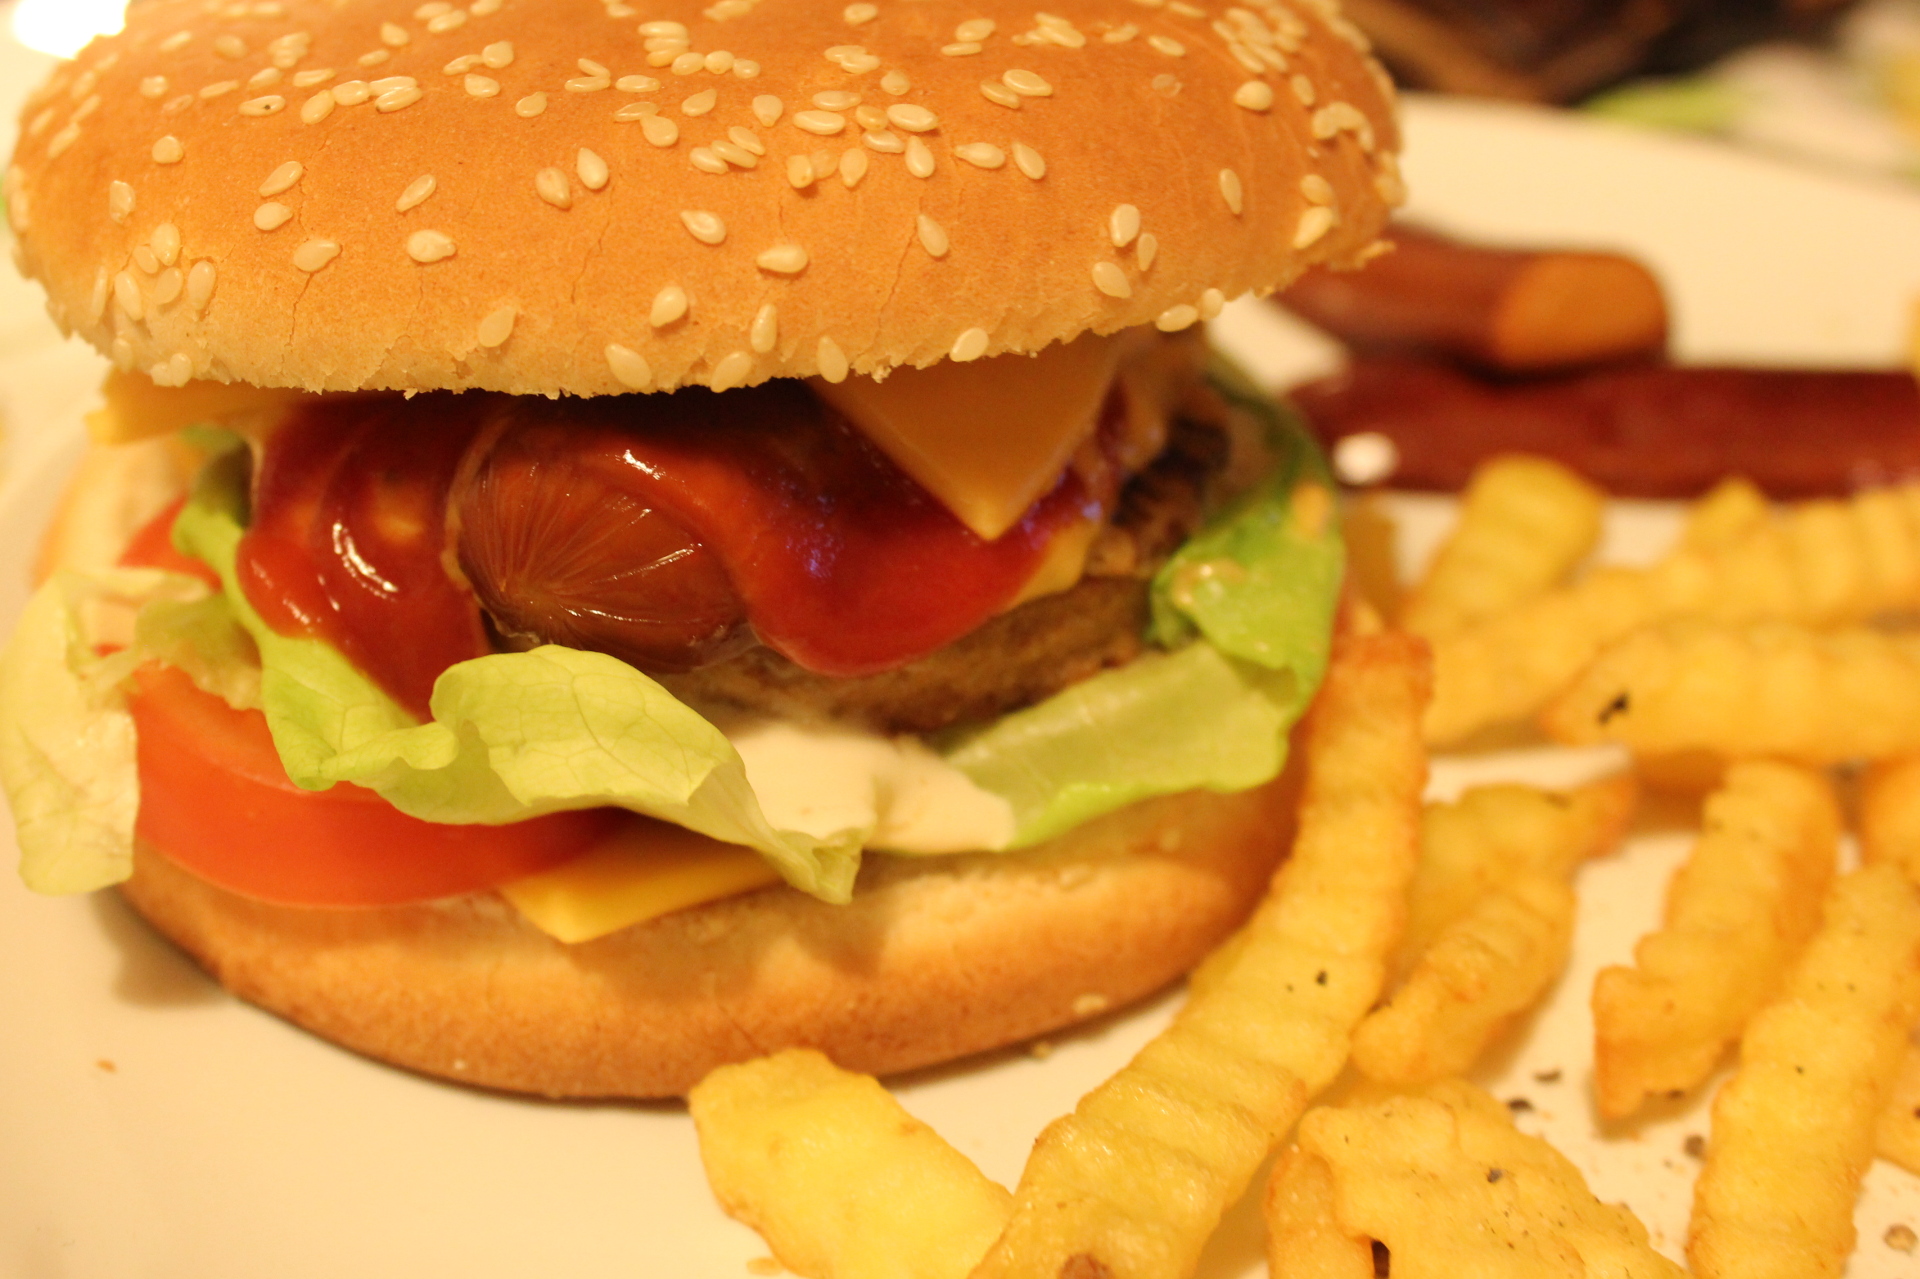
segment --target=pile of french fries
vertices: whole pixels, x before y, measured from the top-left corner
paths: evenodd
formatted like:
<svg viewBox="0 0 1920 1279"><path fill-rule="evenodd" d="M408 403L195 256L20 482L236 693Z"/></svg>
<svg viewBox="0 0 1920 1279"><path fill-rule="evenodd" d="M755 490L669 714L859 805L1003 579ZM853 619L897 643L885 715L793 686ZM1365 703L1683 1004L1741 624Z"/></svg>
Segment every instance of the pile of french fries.
<svg viewBox="0 0 1920 1279"><path fill-rule="evenodd" d="M900 1107L878 1083L801 1051L716 1070L689 1098L711 1183L726 1209L761 1232L781 1265L810 1279L1185 1279L1211 1234L1271 1157L1264 1202L1272 1275L1284 1279L1683 1274L1626 1208L1598 1202L1574 1166L1463 1077L1559 978L1573 943L1575 871L1620 845L1645 787L1702 789L1701 831L1671 884L1661 926L1594 982L1593 1101L1605 1119L1630 1117L1651 1100L1702 1088L1722 1069L1686 1247L1692 1273L1703 1276L1840 1276L1852 1249L1859 1182L1876 1154L1920 1173L1920 1055L1908 1046L1920 1006L1920 647L1896 619L1920 612L1920 484L1777 508L1735 480L1692 506L1677 546L1651 567L1583 569L1599 534L1604 495L1542 458L1503 458L1482 467L1462 499L1460 521L1412 590L1356 573L1360 603L1300 739L1302 783L1297 841L1251 921L1192 976L1187 1000L1166 1031L1043 1133L1011 1194ZM1511 784L1472 788L1453 803L1422 803L1428 750L1530 732L1563 742L1624 742L1637 767L1564 792ZM1389 562L1363 544L1390 526L1354 519L1355 564ZM1842 873L1847 808L1853 808L1862 865Z"/></svg>

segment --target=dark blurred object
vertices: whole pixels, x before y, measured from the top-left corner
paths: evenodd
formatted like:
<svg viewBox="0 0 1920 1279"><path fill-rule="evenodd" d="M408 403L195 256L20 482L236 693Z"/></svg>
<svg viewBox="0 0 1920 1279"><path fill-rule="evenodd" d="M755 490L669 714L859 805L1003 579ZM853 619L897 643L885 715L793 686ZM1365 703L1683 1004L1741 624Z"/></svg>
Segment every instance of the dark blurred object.
<svg viewBox="0 0 1920 1279"><path fill-rule="evenodd" d="M1397 223L1384 237L1395 247L1359 271L1310 270L1274 300L1351 347L1363 351L1411 351L1460 359L1496 373L1538 373L1665 354L1668 318L1664 295L1650 269L1619 254L1567 250L1529 251L1483 247Z"/></svg>
<svg viewBox="0 0 1920 1279"><path fill-rule="evenodd" d="M1819 36L1853 0L1343 0L1344 13L1372 38L1377 51L1403 86L1476 96L1566 103L1632 75L1669 75L1694 69L1737 47L1762 39Z"/></svg>
<svg viewBox="0 0 1920 1279"><path fill-rule="evenodd" d="M1619 497L1695 497L1729 474L1745 476L1776 500L1842 495L1858 488L1920 475L1920 391L1909 373L1636 365L1548 379L1494 382L1437 361L1385 356L1356 358L1343 373L1295 389L1290 395L1343 472L1342 456L1357 453L1384 458L1364 479L1398 488L1460 490L1480 462L1507 452L1552 457Z"/></svg>

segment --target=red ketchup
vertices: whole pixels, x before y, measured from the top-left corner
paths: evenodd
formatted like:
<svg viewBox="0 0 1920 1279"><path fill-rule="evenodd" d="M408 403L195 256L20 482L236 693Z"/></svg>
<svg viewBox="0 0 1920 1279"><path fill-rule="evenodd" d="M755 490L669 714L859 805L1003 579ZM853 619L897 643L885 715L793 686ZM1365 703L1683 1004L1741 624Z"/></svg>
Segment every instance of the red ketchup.
<svg viewBox="0 0 1920 1279"><path fill-rule="evenodd" d="M405 705L423 715L435 677L449 664L490 651L481 610L512 645L554 642L611 653L645 670L682 671L723 659L758 640L809 670L840 677L883 672L950 644L1010 604L1037 570L1056 531L1101 513L1111 494L1096 495L1071 471L1002 538L984 542L800 382L778 381L747 390L561 400L472 394L330 401L308 409L269 439L254 480L254 521L240 548L240 578L250 600L276 632L322 636ZM456 557L470 587L447 569Z"/></svg>

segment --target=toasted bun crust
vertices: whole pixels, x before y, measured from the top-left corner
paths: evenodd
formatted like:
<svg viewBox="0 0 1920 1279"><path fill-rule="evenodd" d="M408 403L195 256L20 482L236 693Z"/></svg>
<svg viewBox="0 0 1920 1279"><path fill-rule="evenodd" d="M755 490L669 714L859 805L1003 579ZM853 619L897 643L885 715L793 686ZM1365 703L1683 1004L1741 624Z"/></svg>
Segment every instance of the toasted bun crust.
<svg viewBox="0 0 1920 1279"><path fill-rule="evenodd" d="M135 0L124 34L95 42L30 101L8 183L23 267L47 285L54 317L117 359L172 384L196 377L319 390L466 388L592 394L887 369L1011 351L1151 322L1179 328L1227 297L1282 287L1308 264L1356 260L1399 197L1389 86L1329 0L1293 6L1054 0L1046 23L1010 0L779 3L661 0L641 13L599 0L478 0L465 7L392 0L294 0L243 9L188 0ZM684 24L687 43L646 45L641 20Z"/></svg>
<svg viewBox="0 0 1920 1279"><path fill-rule="evenodd" d="M1142 803L1026 853L917 859L869 856L852 905L835 907L781 886L669 915L589 943L566 947L536 930L490 893L432 905L363 910L302 909L262 904L214 888L144 847L123 895L230 990L327 1038L387 1062L473 1084L563 1097L681 1095L713 1067L789 1046L816 1047L849 1069L885 1074L935 1064L1039 1035L1140 998L1184 974L1252 910L1287 839L1288 808L1277 783L1231 796L1199 792Z"/></svg>

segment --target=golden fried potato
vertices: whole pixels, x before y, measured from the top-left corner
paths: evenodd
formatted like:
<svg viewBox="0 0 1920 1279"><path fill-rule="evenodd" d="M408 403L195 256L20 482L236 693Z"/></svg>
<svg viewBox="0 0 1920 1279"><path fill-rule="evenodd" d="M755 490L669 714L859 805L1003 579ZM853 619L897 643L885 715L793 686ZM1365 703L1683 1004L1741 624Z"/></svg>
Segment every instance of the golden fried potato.
<svg viewBox="0 0 1920 1279"><path fill-rule="evenodd" d="M1420 861L1409 898L1408 919L1398 951L1396 972L1404 975L1445 929L1466 915L1488 892L1528 871L1566 880L1583 860L1607 854L1617 846L1631 820L1637 800L1638 787L1632 774L1619 773L1562 793L1519 784L1496 784L1469 789L1455 802L1428 805L1422 815Z"/></svg>
<svg viewBox="0 0 1920 1279"><path fill-rule="evenodd" d="M1735 626L1686 619L1639 631L1605 651L1543 712L1542 723L1549 733L1565 743L1619 741L1637 752L1660 754L1688 751L1787 758L1815 764L1881 759L1920 751L1920 637L1856 628L1822 633L1782 622Z"/></svg>
<svg viewBox="0 0 1920 1279"><path fill-rule="evenodd" d="M1041 1135L1020 1182L1009 1227L975 1272L977 1279L1050 1279L1079 1274L1125 1279L1181 1279L1190 1273L1224 1210L1238 1198L1268 1152L1346 1063L1351 1033L1381 990L1417 854L1420 799L1427 767L1418 724L1430 689L1426 647L1418 638L1389 633L1341 641L1306 726L1298 835L1269 895L1238 935L1196 971L1188 1001L1166 1031Z"/></svg>
<svg viewBox="0 0 1920 1279"><path fill-rule="evenodd" d="M1462 1081L1449 1079L1413 1093L1362 1106L1314 1109L1301 1120L1298 1138L1300 1152L1323 1159L1333 1174L1334 1230L1380 1242L1388 1249L1393 1279L1545 1279L1594 1275L1681 1279L1681 1269L1654 1251L1640 1222L1624 1207L1602 1204L1592 1195L1576 1167L1544 1141L1517 1132L1504 1105Z"/></svg>
<svg viewBox="0 0 1920 1279"><path fill-rule="evenodd" d="M1325 1160L1294 1147L1281 1156L1268 1183L1264 1199L1264 1216L1268 1229L1268 1254L1271 1279L1373 1279L1374 1267L1371 1241L1342 1232L1335 1217L1333 1172Z"/></svg>
<svg viewBox="0 0 1920 1279"><path fill-rule="evenodd" d="M1920 1047L1909 1043L1890 1095L1877 1120L1875 1139L1875 1155L1920 1175Z"/></svg>
<svg viewBox="0 0 1920 1279"><path fill-rule="evenodd" d="M1737 476L1724 479L1689 508L1680 541L1680 547L1696 550L1714 550L1736 540L1764 522L1770 515L1769 503L1760 489L1749 480Z"/></svg>
<svg viewBox="0 0 1920 1279"><path fill-rule="evenodd" d="M1462 496L1459 522L1406 602L1399 621L1405 629L1432 639L1450 633L1557 586L1590 553L1598 539L1606 495L1563 466L1545 458L1517 455L1485 461L1476 471Z"/></svg>
<svg viewBox="0 0 1920 1279"><path fill-rule="evenodd" d="M1831 882L1838 854L1841 818L1832 787L1824 775L1783 763L1752 761L1731 766L1724 787L1706 801L1702 835L1670 884L1662 927L1637 943L1634 967L1611 966L1598 973L1592 995L1596 1039L1595 1082L1600 1112L1611 1119L1628 1115L1652 1095L1695 1087L1706 1078L1756 1010L1770 998L1819 922L1819 906Z"/></svg>
<svg viewBox="0 0 1920 1279"><path fill-rule="evenodd" d="M1859 834L1863 858L1868 863L1890 862L1901 867L1912 881L1920 884L1920 755L1880 762L1867 771L1861 785L1859 807Z"/></svg>
<svg viewBox="0 0 1920 1279"><path fill-rule="evenodd" d="M1395 619L1402 607L1405 589L1400 579L1396 551L1397 525L1377 494L1360 494L1348 498L1342 508L1342 536L1346 546L1348 579L1353 592L1381 619Z"/></svg>
<svg viewBox="0 0 1920 1279"><path fill-rule="evenodd" d="M790 1051L715 1069L687 1097L711 1186L726 1211L759 1232L783 1267L808 1279L963 1279L1005 1226L1012 1197L924 1124L912 1118L872 1077L845 1072L811 1049Z"/></svg>
<svg viewBox="0 0 1920 1279"><path fill-rule="evenodd" d="M1798 1279L1841 1275L1855 1240L1853 1211L1861 1179L1873 1157L1877 1122L1890 1095L1920 1006L1920 895L1897 868L1881 863L1839 878L1827 900L1820 927L1789 976L1780 997L1753 1017L1742 1038L1739 1069L1715 1097L1711 1142L1695 1190L1688 1254L1694 1273L1705 1279Z"/></svg>
<svg viewBox="0 0 1920 1279"><path fill-rule="evenodd" d="M1571 947L1575 914L1574 892L1561 877L1526 870L1487 894L1468 914L1450 926L1418 960L1403 985L1356 1029L1353 1044L1353 1066L1367 1077L1382 1083L1408 1086L1467 1071L1495 1038L1544 994L1564 966Z"/></svg>
<svg viewBox="0 0 1920 1279"><path fill-rule="evenodd" d="M1425 724L1430 742L1454 742L1482 728L1529 717L1608 646L1643 627L1679 617L1701 617L1730 624L1775 620L1831 627L1920 606L1920 484L1864 492L1848 500L1801 503L1714 546L1684 545L1651 569L1600 569L1569 587L1548 592L1439 639L1435 651L1436 693Z"/></svg>

